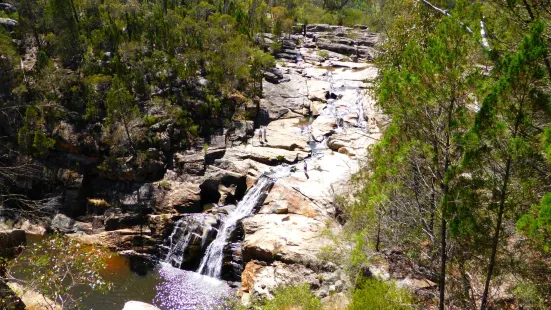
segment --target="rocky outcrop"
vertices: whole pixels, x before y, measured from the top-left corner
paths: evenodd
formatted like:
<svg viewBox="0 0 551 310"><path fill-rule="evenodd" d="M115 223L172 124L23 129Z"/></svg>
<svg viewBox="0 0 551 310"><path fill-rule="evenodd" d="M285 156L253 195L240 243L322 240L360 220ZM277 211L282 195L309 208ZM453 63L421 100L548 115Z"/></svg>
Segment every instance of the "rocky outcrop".
<svg viewBox="0 0 551 310"><path fill-rule="evenodd" d="M244 296L251 296L269 298L273 297L272 293L275 288L280 285L294 285L306 283L315 291L318 297L323 298L335 293L341 292L350 285L344 274L339 272L335 272L335 269L330 266L324 270L315 271L299 264L288 264L281 262L275 262L270 265L260 261L253 261L247 263L243 275L242 291Z"/></svg>
<svg viewBox="0 0 551 310"><path fill-rule="evenodd" d="M160 213L193 213L202 211L201 200L201 192L200 185L196 183L163 180L154 187L156 202L155 209Z"/></svg>

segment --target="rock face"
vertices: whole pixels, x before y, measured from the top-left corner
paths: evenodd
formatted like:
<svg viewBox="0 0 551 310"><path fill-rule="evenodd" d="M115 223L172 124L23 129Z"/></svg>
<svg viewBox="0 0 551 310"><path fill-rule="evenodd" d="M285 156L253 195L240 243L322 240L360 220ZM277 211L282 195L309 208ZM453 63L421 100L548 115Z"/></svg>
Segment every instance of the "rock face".
<svg viewBox="0 0 551 310"><path fill-rule="evenodd" d="M265 99L261 101L260 108L267 117L261 120L267 127L267 141L257 141L253 136L251 148L244 152L250 154L259 153L255 148L264 149L261 153L266 153L273 149L303 152L308 156L298 156L295 170L290 176L277 181L256 214L243 220L243 230L242 255L245 266L242 275L242 288L243 300L253 297L271 297L272 289L282 284L308 283L316 295L324 299L327 306L341 302L348 302L345 296L339 293L351 285L340 268L320 259L320 254L324 248L333 244L323 232L330 231L337 235L342 227L333 220L335 213L335 196L347 193L349 179L359 168L359 160L367 155L367 148L379 138L385 119L374 106L374 102L366 92L370 81L377 76L377 71L371 63L351 62L347 56L352 56L356 59L370 59L366 51L377 44L377 36L369 34L359 35L355 40L338 35L344 31L364 33L363 29L350 30L328 25L309 25L301 48L297 43L296 49L302 56L302 64L286 60L285 67L281 69L291 82L277 83L267 78L264 84ZM328 50L329 58L325 60L315 56L314 47ZM259 160L252 155L248 159ZM337 300L328 296L340 296Z"/></svg>

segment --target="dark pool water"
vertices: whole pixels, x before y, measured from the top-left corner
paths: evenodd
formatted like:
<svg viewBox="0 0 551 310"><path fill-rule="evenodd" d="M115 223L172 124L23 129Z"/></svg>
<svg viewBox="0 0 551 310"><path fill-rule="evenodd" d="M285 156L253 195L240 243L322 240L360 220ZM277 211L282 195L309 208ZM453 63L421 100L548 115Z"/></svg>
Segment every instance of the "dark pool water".
<svg viewBox="0 0 551 310"><path fill-rule="evenodd" d="M196 273L175 268L168 264L162 262L143 276L130 270L130 261L126 256L114 255L106 261L106 268L100 272L104 279L112 283L112 288L108 293L93 292L82 300L82 306L78 309L109 310L122 310L126 301L135 300L152 304L164 310L212 309L224 303L225 299L230 295L231 291L226 282L203 276ZM40 237L28 236L27 241L27 247L32 247L35 242L39 242ZM88 288L82 286L80 292L90 292ZM23 273L17 276L24 277ZM12 270L17 275L17 270Z"/></svg>

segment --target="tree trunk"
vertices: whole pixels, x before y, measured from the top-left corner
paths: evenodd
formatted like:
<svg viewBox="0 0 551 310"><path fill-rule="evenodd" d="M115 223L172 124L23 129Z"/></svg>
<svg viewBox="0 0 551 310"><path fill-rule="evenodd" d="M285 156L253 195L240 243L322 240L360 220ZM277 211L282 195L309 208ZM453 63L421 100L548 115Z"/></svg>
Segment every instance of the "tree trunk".
<svg viewBox="0 0 551 310"><path fill-rule="evenodd" d="M439 310L445 310L445 286L446 264L446 248L447 244L446 239L446 227L447 223L443 215L442 217L441 228L441 265L439 283Z"/></svg>
<svg viewBox="0 0 551 310"><path fill-rule="evenodd" d="M507 157L505 174L501 190L500 202L498 212L498 217L492 241L492 246L490 259L486 278L484 290L481 302L481 310L486 309L488 301L489 288L494 267L495 267L495 260L497 252L497 248L499 244L499 240L503 216L505 209L505 203L507 196L507 191L510 175L512 160L511 156ZM521 101L516 117L514 130L513 132L512 139L516 138L518 134L518 130L521 122L523 111L523 104Z"/></svg>
<svg viewBox="0 0 551 310"><path fill-rule="evenodd" d="M448 200L449 182L446 177L447 171L449 168L451 159L450 158L451 138L450 127L452 126L453 112L455 108L455 97L452 92L452 99L451 97L448 113L448 117L445 131L446 139L445 149L444 168L440 177L441 181L442 194L441 207L441 263L439 283L439 310L445 310L445 281L447 257L446 251L447 243L447 224L446 217Z"/></svg>

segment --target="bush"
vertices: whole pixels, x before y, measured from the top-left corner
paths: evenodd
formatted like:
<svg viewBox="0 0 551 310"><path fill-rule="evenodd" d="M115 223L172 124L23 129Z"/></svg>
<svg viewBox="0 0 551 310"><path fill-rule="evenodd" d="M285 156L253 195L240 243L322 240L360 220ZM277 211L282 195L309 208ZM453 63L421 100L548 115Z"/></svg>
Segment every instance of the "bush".
<svg viewBox="0 0 551 310"><path fill-rule="evenodd" d="M274 298L270 300L263 300L259 306L264 310L289 310L293 309L310 310L315 310L322 309L322 305L319 299L312 295L308 284L302 284L304 285L292 286L282 286L277 288L274 292Z"/></svg>
<svg viewBox="0 0 551 310"><path fill-rule="evenodd" d="M386 282L371 278L366 279L360 279L359 284L353 293L353 299L351 304L348 309L351 310L375 309L382 310L389 310L412 309L413 299L407 290L398 288L393 282Z"/></svg>
<svg viewBox="0 0 551 310"><path fill-rule="evenodd" d="M329 58L329 54L328 51L324 50L321 50L317 52L317 55L323 60L327 60Z"/></svg>

